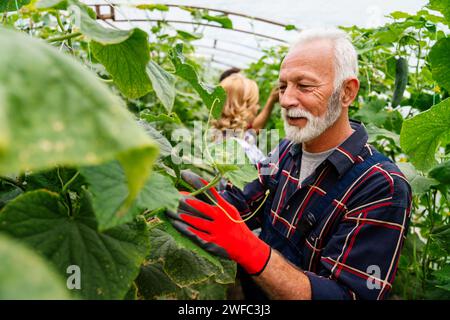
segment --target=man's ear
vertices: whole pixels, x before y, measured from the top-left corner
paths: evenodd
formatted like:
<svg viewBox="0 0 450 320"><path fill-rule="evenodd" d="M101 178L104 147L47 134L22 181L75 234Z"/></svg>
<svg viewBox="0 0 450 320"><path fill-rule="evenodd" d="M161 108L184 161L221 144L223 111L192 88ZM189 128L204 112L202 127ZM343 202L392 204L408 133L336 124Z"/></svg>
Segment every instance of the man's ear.
<svg viewBox="0 0 450 320"><path fill-rule="evenodd" d="M342 107L347 108L348 108L355 99L359 90L360 84L358 79L356 78L349 78L344 81L341 93L341 99Z"/></svg>

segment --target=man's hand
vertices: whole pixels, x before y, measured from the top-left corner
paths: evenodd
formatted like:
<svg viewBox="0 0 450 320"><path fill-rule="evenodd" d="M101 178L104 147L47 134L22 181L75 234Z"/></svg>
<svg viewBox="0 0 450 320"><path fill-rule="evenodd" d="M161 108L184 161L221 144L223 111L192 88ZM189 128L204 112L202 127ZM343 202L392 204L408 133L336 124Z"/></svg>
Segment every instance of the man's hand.
<svg viewBox="0 0 450 320"><path fill-rule="evenodd" d="M272 89L267 101L264 107L261 111L255 118L252 123L252 129L256 130L258 132L265 127L269 119L275 104L279 101L279 87L278 85Z"/></svg>
<svg viewBox="0 0 450 320"><path fill-rule="evenodd" d="M236 208L222 198L215 188L211 188L202 195L204 201L199 200L184 193L176 213L170 211L166 213L172 220L174 227L184 234L198 242L203 248L215 254L227 257L235 261L243 267L248 273L253 275L261 273L264 269L270 257L271 251L269 246L255 235L250 230L242 219ZM195 174L188 172L182 172L182 178L194 187L198 188L208 183Z"/></svg>

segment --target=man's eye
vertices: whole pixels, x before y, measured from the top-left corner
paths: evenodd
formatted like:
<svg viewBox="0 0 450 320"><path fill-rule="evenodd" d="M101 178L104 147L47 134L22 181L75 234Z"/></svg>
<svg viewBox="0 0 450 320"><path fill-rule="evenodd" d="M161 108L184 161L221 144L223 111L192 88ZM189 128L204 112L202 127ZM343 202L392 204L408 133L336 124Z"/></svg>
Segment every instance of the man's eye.
<svg viewBox="0 0 450 320"><path fill-rule="evenodd" d="M301 90L308 91L311 89L312 89L313 86L305 84L298 84L298 88Z"/></svg>

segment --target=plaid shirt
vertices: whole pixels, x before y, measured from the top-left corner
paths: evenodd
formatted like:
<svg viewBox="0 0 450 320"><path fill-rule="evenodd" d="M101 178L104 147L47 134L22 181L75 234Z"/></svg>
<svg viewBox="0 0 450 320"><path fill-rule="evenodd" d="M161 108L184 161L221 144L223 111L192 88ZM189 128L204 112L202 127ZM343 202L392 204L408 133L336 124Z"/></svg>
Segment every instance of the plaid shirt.
<svg viewBox="0 0 450 320"><path fill-rule="evenodd" d="M261 203L268 188L271 191L261 212L257 214L256 220L262 228L260 238L282 254L288 260L303 270L310 280L313 299L384 299L392 286L401 250L410 218L411 200L411 189L405 177L394 163L367 143L368 135L363 125L355 121L351 121L354 133L346 140L307 178L300 185L298 179L301 165L302 151L301 145L295 144L288 140L284 139L266 160L258 163L259 178L248 184L241 190L229 184L223 194L224 198L235 206L241 213L244 218L252 213ZM271 169L270 174L261 174L262 169Z"/></svg>

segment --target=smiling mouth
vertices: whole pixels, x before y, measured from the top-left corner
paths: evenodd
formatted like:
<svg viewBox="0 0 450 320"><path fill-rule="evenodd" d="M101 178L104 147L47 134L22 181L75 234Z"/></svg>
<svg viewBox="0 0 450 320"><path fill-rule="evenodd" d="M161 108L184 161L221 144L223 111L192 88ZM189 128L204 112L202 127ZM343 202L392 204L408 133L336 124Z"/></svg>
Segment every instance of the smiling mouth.
<svg viewBox="0 0 450 320"><path fill-rule="evenodd" d="M295 117L287 116L288 120L294 121L296 120L300 120L302 119L307 120L307 118L305 117Z"/></svg>

